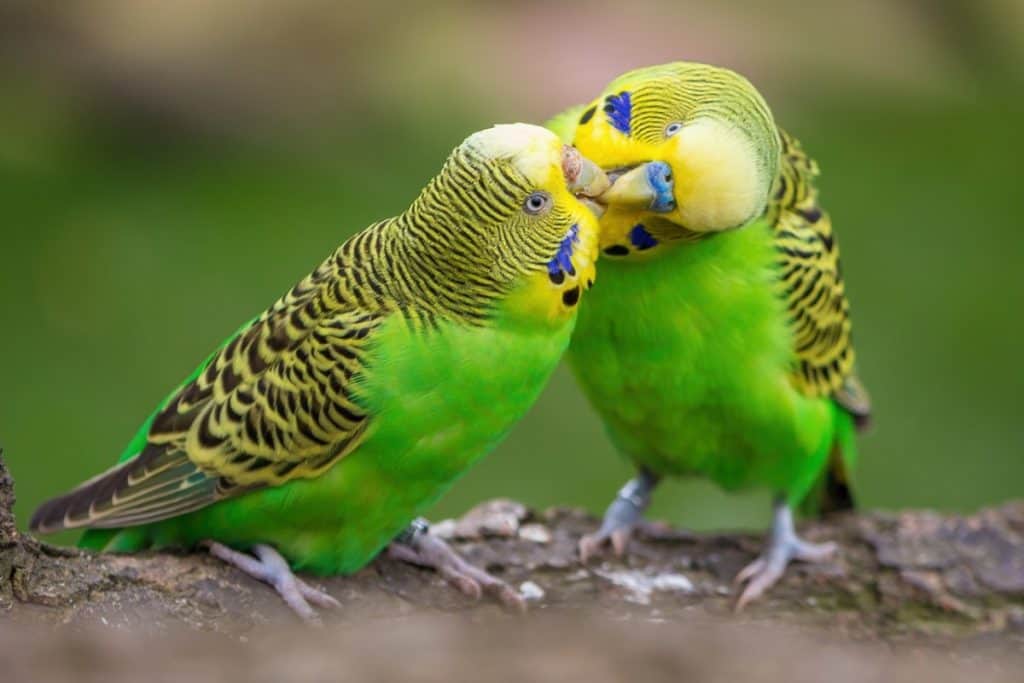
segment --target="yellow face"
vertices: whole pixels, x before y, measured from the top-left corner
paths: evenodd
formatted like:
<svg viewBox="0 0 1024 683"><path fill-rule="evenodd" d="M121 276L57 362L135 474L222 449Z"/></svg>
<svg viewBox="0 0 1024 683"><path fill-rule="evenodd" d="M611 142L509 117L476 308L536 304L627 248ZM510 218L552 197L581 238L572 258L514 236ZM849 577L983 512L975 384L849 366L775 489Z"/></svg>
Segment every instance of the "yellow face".
<svg viewBox="0 0 1024 683"><path fill-rule="evenodd" d="M500 142L491 137L488 153L502 155L509 153L505 146L514 150L508 157L512 167L532 185L549 197L551 210L544 209L533 214L543 220L559 222L553 217L561 211L568 213L567 220L588 229L597 224L593 205L584 202L603 193L610 185L606 175L593 161L580 154L577 149L565 145L551 132L537 126L522 124L497 125L492 130L501 132Z"/></svg>
<svg viewBox="0 0 1024 683"><path fill-rule="evenodd" d="M584 290L593 285L598 251L598 219L586 199L600 195L610 184L604 173L592 162L581 156L574 148L566 146L551 132L536 126L513 124L495 127L474 135L468 142L484 155L508 163L508 172L524 181L520 185L531 190L522 201L520 214L506 223L505 230L508 235L529 235L534 244L544 244L543 251L530 273L511 295L505 306L506 311L538 321L560 323L573 315ZM510 249L508 243L499 243L495 245L502 258L520 258L524 250Z"/></svg>
<svg viewBox="0 0 1024 683"><path fill-rule="evenodd" d="M766 106L749 83L734 73L701 65L677 64L641 70L620 78L586 108L579 119L573 142L580 151L609 172L616 184L604 198L610 207L602 221L602 249L613 256L638 255L655 252L658 246L704 233L731 229L746 224L763 212L777 168L778 149L775 128ZM666 165L660 174L639 167L654 162Z"/></svg>

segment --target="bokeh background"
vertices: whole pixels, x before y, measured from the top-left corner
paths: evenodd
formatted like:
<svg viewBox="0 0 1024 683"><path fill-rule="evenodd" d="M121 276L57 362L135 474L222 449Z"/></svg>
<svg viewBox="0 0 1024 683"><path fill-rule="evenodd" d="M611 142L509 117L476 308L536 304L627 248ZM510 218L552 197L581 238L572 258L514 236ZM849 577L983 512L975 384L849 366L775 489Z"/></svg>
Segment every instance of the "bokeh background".
<svg viewBox="0 0 1024 683"><path fill-rule="evenodd" d="M629 3L451 2L352 5L334 1L93 0L88 3L0 3L0 442L18 485L21 524L38 503L109 465L153 405L239 323L261 310L355 230L402 210L463 136L496 122L541 120L567 106L590 99L610 79L628 68L685 58L739 69L762 89L782 123L797 135L822 166L821 189L840 236L862 375L873 395L877 427L860 443L859 500L870 507L928 506L957 511L1024 495L1024 424L1019 413L1024 380L1019 354L1024 323L1024 192L1021 188L1024 117L1024 5L1016 0L865 0L855 3L650 1ZM596 419L563 368L524 422L496 452L456 485L434 512L437 517L458 513L484 497L511 496L537 506L572 503L600 512L631 469L611 449ZM764 527L768 493L728 497L703 482L671 482L657 494L652 515L697 528Z"/></svg>

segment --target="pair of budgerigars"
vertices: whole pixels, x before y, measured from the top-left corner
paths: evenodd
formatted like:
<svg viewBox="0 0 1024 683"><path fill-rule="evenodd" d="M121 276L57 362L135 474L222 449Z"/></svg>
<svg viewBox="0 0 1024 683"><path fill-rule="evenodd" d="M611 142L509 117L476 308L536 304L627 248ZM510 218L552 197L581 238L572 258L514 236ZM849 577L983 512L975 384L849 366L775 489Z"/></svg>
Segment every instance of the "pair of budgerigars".
<svg viewBox="0 0 1024 683"><path fill-rule="evenodd" d="M616 446L639 471L611 503L600 529L579 542L583 561L608 540L621 554L661 476L706 476L728 490L766 486L777 494L773 529L764 554L741 572L740 606L766 591L792 559L821 560L835 549L802 541L793 528L792 507L806 500L819 509L848 507L855 428L869 417L868 399L855 376L847 305L830 220L817 203L815 164L775 122L763 98L746 79L728 70L694 63L675 63L626 73L590 104L557 116L546 129L523 124L495 126L465 140L406 211L357 233L265 312L239 329L164 401L141 427L115 467L38 509L30 525L39 532L85 527L82 546L111 551L200 546L269 584L302 616L315 619L315 607L336 604L332 597L296 578L291 568L322 575L357 571L386 547L400 559L432 567L469 594L489 592L511 605L522 605L516 591L465 561L415 520L475 461L495 446L535 400L564 353ZM590 291L600 252L601 285Z"/></svg>

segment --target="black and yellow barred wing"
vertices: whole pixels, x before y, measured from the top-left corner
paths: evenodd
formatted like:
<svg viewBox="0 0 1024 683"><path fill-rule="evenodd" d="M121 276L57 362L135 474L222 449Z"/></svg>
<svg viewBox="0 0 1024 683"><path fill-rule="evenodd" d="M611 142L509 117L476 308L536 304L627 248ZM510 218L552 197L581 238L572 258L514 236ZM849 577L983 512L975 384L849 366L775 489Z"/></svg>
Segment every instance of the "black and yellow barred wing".
<svg viewBox="0 0 1024 683"><path fill-rule="evenodd" d="M854 373L855 354L852 342L849 306L842 277L839 252L829 216L820 208L814 179L818 174L817 164L805 154L797 140L781 130L782 161L766 216L774 228L780 259L780 283L794 332L796 361L792 376L794 382L804 393L814 396L832 396L862 423L870 417L870 403L866 392Z"/></svg>
<svg viewBox="0 0 1024 683"><path fill-rule="evenodd" d="M572 262L578 231L571 206L550 205L551 193L545 190L549 211L531 213L525 204L542 187L568 196L565 152L554 137L537 129L512 125L483 131L459 146L406 212L361 231L251 324L227 341L169 398L136 436L127 460L66 495L44 504L32 519L32 528L43 531L75 527L114 528L153 522L189 512L244 491L317 476L365 442L373 420L355 398L355 388L376 357L387 352L374 345L375 333L387 319L400 315L413 334L427 334L450 322L468 327L488 325L496 307L524 278L549 272L544 295L569 310L578 301L579 283L564 277L555 284L551 263L571 269L593 258ZM551 307L529 312L539 322ZM522 159L515 150L531 150ZM582 279L584 267L571 275Z"/></svg>
<svg viewBox="0 0 1024 683"><path fill-rule="evenodd" d="M187 383L178 389L154 416L139 454L41 507L32 518L31 528L43 532L75 527L112 528L148 523L187 513L244 491L318 475L361 444L371 419L352 398L353 379L364 369L372 332L395 307L376 295L368 280L379 276L358 257L360 243L372 239L370 229L347 243L257 319L226 342Z"/></svg>

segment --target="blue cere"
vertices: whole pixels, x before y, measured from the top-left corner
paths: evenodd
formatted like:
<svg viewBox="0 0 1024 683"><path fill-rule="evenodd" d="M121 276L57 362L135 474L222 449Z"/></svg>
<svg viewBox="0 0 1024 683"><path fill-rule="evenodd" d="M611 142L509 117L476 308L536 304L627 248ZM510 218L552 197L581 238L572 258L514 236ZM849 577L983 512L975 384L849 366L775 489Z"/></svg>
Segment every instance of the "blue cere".
<svg viewBox="0 0 1024 683"><path fill-rule="evenodd" d="M629 91L623 91L616 95L611 95L607 96L603 108L611 125L618 130L628 135L631 133L631 97Z"/></svg>
<svg viewBox="0 0 1024 683"><path fill-rule="evenodd" d="M633 246L640 250L646 250L657 246L658 240L646 230L642 224L637 224L631 230L629 234L629 239Z"/></svg>
<svg viewBox="0 0 1024 683"><path fill-rule="evenodd" d="M647 164L647 176L649 184L655 192L655 197L650 206L651 211L666 212L675 208L675 201L673 191L673 184L671 167L667 163L661 162L652 162Z"/></svg>
<svg viewBox="0 0 1024 683"><path fill-rule="evenodd" d="M569 230L567 235L561 242L555 256L548 262L547 267L550 279L556 284L560 284L564 279L566 273L570 276L575 276L576 272L571 259L574 249L574 245L579 242L579 229L577 224L573 224Z"/></svg>

